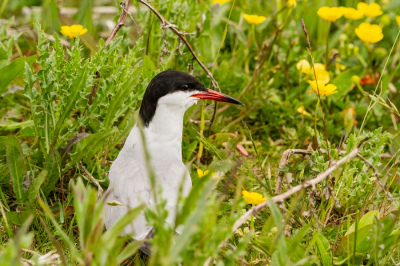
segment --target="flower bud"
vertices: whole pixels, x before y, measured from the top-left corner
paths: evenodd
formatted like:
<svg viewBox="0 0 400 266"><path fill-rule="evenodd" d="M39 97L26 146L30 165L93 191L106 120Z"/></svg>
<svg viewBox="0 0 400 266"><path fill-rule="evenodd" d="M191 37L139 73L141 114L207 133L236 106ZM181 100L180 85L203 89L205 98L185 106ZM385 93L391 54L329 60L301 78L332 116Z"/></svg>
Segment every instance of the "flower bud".
<svg viewBox="0 0 400 266"><path fill-rule="evenodd" d="M347 35L343 33L339 35L339 40L341 41L345 41L347 39Z"/></svg>
<svg viewBox="0 0 400 266"><path fill-rule="evenodd" d="M359 84L360 82L360 77L356 75L353 75L351 79L352 83Z"/></svg>
<svg viewBox="0 0 400 266"><path fill-rule="evenodd" d="M272 234L276 234L278 232L278 228L276 227L275 227L271 228L271 230Z"/></svg>
<svg viewBox="0 0 400 266"><path fill-rule="evenodd" d="M387 50L383 48L379 47L380 48L375 49L373 56L375 60L379 61L383 59L387 54Z"/></svg>
<svg viewBox="0 0 400 266"><path fill-rule="evenodd" d="M356 55L357 55L359 51L359 47L355 46L354 46L353 50L353 54Z"/></svg>
<svg viewBox="0 0 400 266"><path fill-rule="evenodd" d="M382 17L381 15L380 22L380 23L382 27L389 26L391 24L391 20L389 16L387 15L383 15Z"/></svg>

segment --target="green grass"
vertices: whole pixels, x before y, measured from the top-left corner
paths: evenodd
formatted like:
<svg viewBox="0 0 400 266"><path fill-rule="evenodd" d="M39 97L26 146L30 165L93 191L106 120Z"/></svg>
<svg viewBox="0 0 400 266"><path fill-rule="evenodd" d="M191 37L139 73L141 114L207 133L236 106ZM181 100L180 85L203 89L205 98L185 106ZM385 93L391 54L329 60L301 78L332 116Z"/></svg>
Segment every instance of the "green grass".
<svg viewBox="0 0 400 266"><path fill-rule="evenodd" d="M144 206L131 211L111 230L104 230L104 197L96 203L97 188L87 173L97 180L105 192L108 186L108 172L130 130L136 122L142 97L148 83L158 72L169 69L187 71L193 56L170 29L165 29L165 45L159 19L145 6L132 0L134 22L129 15L114 40L103 50L105 42L111 31L110 21L116 22L121 10L116 1L80 1L43 1L23 0L0 3L0 233L0 265L20 265L28 260L36 265L47 265L40 256L53 251L55 264L74 265L206 265L341 265L396 265L400 263L399 119L400 93L398 26L395 19L400 10L398 1L380 1L384 15L352 21L343 17L329 24L316 14L322 5L356 7L358 1L298 1L295 8L289 9L284 1L231 1L219 7L208 1L155 1L151 3L169 22L178 26L180 31L191 33L186 38L202 63L210 70L223 93L239 98L245 107L218 105L213 125L214 102L205 102L188 109L184 119L182 156L191 173L193 189L177 211L176 224L185 225L181 236L164 223L167 215L163 198L154 210ZM357 147L360 155L344 163L325 180L313 188L304 189L281 202L272 202L233 231L234 223L252 207L242 196L242 191L257 192L270 199L316 177ZM331 83L337 87L337 93L319 99L307 82L312 77L299 73L296 65L302 58L310 61L306 39L301 24L302 17L308 30L314 63L325 64ZM118 236L124 226L142 209L155 232L152 257L147 257L138 250L140 244ZM384 38L376 44L365 45L353 31L364 21L382 26ZM69 39L60 33L61 25L82 24L89 31L79 38ZM192 74L211 89L213 83L195 60ZM261 25L251 25L245 21L242 14L255 14L268 17ZM280 164L283 153L290 148L310 151L291 155L287 164ZM98 5L117 9L116 14L98 13ZM224 176L215 184L211 172L225 172ZM65 8L75 8L75 15L58 15ZM197 169L210 170L210 174L199 179ZM236 147L241 144L250 156L243 156ZM275 185L282 176L281 192L277 193ZM94 97L90 96L95 83L99 86ZM302 105L308 114L297 112Z"/></svg>

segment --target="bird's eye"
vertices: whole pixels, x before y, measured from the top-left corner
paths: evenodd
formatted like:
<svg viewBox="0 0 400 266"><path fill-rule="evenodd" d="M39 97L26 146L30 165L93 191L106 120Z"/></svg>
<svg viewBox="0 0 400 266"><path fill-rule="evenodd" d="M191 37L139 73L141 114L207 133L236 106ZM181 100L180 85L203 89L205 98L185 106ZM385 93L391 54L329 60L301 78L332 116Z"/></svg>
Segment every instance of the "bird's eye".
<svg viewBox="0 0 400 266"><path fill-rule="evenodd" d="M185 84L185 85L182 86L182 89L186 89L185 90L189 88L189 86Z"/></svg>

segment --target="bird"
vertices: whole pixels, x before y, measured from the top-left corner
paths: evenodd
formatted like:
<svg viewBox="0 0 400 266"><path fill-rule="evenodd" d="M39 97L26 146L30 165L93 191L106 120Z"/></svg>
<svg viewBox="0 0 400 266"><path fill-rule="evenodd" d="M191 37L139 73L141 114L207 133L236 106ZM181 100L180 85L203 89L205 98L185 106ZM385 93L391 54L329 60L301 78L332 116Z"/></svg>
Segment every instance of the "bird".
<svg viewBox="0 0 400 266"><path fill-rule="evenodd" d="M156 177L156 185L162 187L161 195L166 201L166 208L168 212L167 223L174 227L175 217L179 193L187 196L191 190L192 184L189 172L182 160L182 144L183 118L187 109L202 99L206 99L234 104L243 105L241 102L231 97L207 88L198 79L187 73L175 70L167 70L159 73L149 83L144 94L139 112L139 117L141 121L146 147L150 156L149 162ZM139 126L137 123L131 130L120 152L111 166L109 173L109 186L106 201L118 201L119 205L111 204L106 205L105 220L106 229L111 228L129 209L145 204L151 207L155 205L152 189L147 168L144 148ZM151 238L153 233L153 228L147 223L143 211L127 226L123 230L121 236L129 235L135 240L140 240ZM142 246L141 250L146 254L150 254L149 247Z"/></svg>

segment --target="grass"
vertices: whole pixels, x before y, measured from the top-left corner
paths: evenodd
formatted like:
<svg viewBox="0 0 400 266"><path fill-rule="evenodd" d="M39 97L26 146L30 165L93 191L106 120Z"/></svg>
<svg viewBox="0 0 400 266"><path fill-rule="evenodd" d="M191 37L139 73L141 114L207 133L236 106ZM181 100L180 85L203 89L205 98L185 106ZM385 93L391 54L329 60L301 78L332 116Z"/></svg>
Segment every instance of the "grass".
<svg viewBox="0 0 400 266"><path fill-rule="evenodd" d="M396 17L400 7L394 2L380 1L383 12L380 16L352 21L343 17L334 22L326 22L316 14L322 5L356 7L358 1L298 1L296 7L288 8L285 1L231 1L221 5L214 5L208 1L155 1L150 3L167 21L177 26L180 32L192 33L185 37L200 61L212 74L223 93L239 98L245 107L230 106L205 102L188 109L184 119L182 156L191 173L193 188L188 198L182 198L175 223L185 226L180 236L164 222L168 214L162 197L154 210L145 205L132 210L110 230L104 230L104 196L96 203L99 187L105 191L108 186L108 172L130 130L136 122L142 96L150 80L159 72L168 69L193 70L193 75L210 88L215 85L176 34L168 28L161 29L159 18L144 5L133 0L123 26L104 50L105 43L121 13L118 3L109 1L28 1L5 1L0 8L0 184L1 238L0 265L299 265L396 265L400 264L399 191L399 110L400 104L398 62L400 53ZM152 256L148 257L137 250L142 243L118 236L121 229L142 210L156 231L152 243ZM301 18L307 27L313 61L324 65L331 84L337 87L337 93L320 97L313 92L307 81L319 76L317 67L308 74L301 74L295 65L302 59L310 60L307 41L302 28ZM354 32L363 21L381 25L384 37L378 43L366 45ZM70 39L60 33L61 25L81 24L89 31L78 38ZM269 200L256 206L247 203L242 194L243 190L258 193ZM317 185L306 188L301 186L321 176L343 158L349 158ZM264 15L267 19L259 25L248 24L242 14ZM225 174L216 182L212 177L212 172ZM197 169L210 173L199 179ZM298 186L299 192L291 193Z"/></svg>

